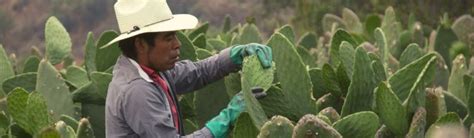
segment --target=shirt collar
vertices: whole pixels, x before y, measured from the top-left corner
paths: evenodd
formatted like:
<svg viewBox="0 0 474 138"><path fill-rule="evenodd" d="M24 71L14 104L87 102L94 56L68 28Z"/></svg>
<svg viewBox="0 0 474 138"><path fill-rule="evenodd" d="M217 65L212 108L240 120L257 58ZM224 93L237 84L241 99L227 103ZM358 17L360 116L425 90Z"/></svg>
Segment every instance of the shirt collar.
<svg viewBox="0 0 474 138"><path fill-rule="evenodd" d="M128 58L127 58L132 64L135 68L137 68L139 74L141 78L142 78L146 81L149 82L153 82L153 81L149 76L147 73L147 71L146 73L135 60ZM144 69L148 69L154 72L152 69L146 68Z"/></svg>

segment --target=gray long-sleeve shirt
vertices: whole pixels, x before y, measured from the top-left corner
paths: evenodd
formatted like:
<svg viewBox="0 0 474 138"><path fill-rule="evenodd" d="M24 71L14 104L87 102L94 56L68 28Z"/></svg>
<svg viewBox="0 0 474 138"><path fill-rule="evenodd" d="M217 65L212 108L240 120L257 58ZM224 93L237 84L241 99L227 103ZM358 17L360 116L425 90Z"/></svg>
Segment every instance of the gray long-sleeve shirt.
<svg viewBox="0 0 474 138"><path fill-rule="evenodd" d="M121 137L163 138L182 137L212 137L211 132L205 127L186 136L181 136L175 129L168 100L162 88L154 83L135 61L124 56L120 56L113 70L113 78L109 86L106 102L106 137L112 138ZM218 54L201 61L193 62L186 60L176 63L174 68L160 73L164 76L169 86L171 92L177 94L182 94L193 91L222 78L228 74L237 71L239 67L231 61L229 52L230 48L223 50Z"/></svg>

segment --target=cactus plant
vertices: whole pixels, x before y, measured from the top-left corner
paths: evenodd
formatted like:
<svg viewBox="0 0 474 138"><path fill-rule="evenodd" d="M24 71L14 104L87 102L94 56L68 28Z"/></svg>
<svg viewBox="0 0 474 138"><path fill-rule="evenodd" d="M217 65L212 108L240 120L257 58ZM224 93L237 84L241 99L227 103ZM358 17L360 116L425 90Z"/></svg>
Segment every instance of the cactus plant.
<svg viewBox="0 0 474 138"><path fill-rule="evenodd" d="M347 76L352 76L353 72L353 68L355 53L354 47L348 42L347 41L343 41L340 45L339 52L339 57L342 64L345 69L345 71L347 74Z"/></svg>
<svg viewBox="0 0 474 138"><path fill-rule="evenodd" d="M14 71L6 53L3 47L4 46L0 44L0 70L3 70L0 73L0 86L2 86L3 82L6 79L14 75ZM3 89L0 89L1 94L3 95L4 92Z"/></svg>
<svg viewBox="0 0 474 138"><path fill-rule="evenodd" d="M316 48L317 44L317 38L318 38L316 34L312 32L308 32L306 33L301 36L299 42L298 40L298 45L304 47L309 50L312 48Z"/></svg>
<svg viewBox="0 0 474 138"><path fill-rule="evenodd" d="M65 58L66 58L71 51L72 44L71 39L68 33L64 27L61 23L56 17L53 16L49 18L48 19L45 26L45 43L46 51L45 56L53 65L58 64Z"/></svg>
<svg viewBox="0 0 474 138"><path fill-rule="evenodd" d="M105 71L110 68L116 63L117 59L121 54L121 52L118 46L118 43L115 43L110 46L104 48L103 46L115 38L119 35L117 32L113 31L104 31L99 38L96 43L96 48L97 48L96 52L95 61L97 71Z"/></svg>
<svg viewBox="0 0 474 138"><path fill-rule="evenodd" d="M344 137L374 137L377 130L380 126L379 118L374 112L368 111L362 111L364 112L359 112L346 116L340 120L335 122L332 126Z"/></svg>
<svg viewBox="0 0 474 138"><path fill-rule="evenodd" d="M336 30L338 28L346 28L346 25L344 21L339 17L335 15L331 14L325 14L322 19L322 27L324 32L332 32L333 26Z"/></svg>
<svg viewBox="0 0 474 138"><path fill-rule="evenodd" d="M261 35L259 31L259 30L255 24L246 24L240 29L242 30L238 35L236 39L238 40L233 40L232 44L231 45L243 44L254 43L261 43L262 41Z"/></svg>
<svg viewBox="0 0 474 138"><path fill-rule="evenodd" d="M206 22L202 24L198 27L190 32L188 36L190 40L194 40L196 38L201 34L206 34L208 30L209 26L209 24L210 23Z"/></svg>
<svg viewBox="0 0 474 138"><path fill-rule="evenodd" d="M188 59L186 60L196 61L197 59L196 51L193 44L189 38L183 33L181 32L177 32L177 37L181 43L180 51L182 53L180 57L183 61L184 60Z"/></svg>
<svg viewBox="0 0 474 138"><path fill-rule="evenodd" d="M30 92L35 90L35 87L37 79L37 73L35 72L30 72L32 73L27 73L19 74L15 76L8 78L3 82L3 91L7 94L15 88L18 87L24 88L26 91L30 91Z"/></svg>
<svg viewBox="0 0 474 138"><path fill-rule="evenodd" d="M424 55L421 48L415 43L409 45L408 46L403 52L400 57L400 68L402 68L410 63L423 56Z"/></svg>
<svg viewBox="0 0 474 138"><path fill-rule="evenodd" d="M43 60L39 66L36 87L36 91L42 95L45 99L48 107L48 111L52 111L53 117L54 120L58 120L61 115L63 114L71 116L74 116L74 107L73 103L72 96L64 80L60 76L60 75L52 65L47 61Z"/></svg>
<svg viewBox="0 0 474 138"><path fill-rule="evenodd" d="M469 44L469 38L468 38L470 34L474 33L474 18L470 15L466 14L457 18L453 23L451 27L453 31L457 36L460 39L464 42L468 44Z"/></svg>
<svg viewBox="0 0 474 138"><path fill-rule="evenodd" d="M291 137L293 132L294 126L291 121L286 118L286 117L276 115L278 116L272 116L271 120L267 121L262 127L257 137L260 138L284 138Z"/></svg>
<svg viewBox="0 0 474 138"><path fill-rule="evenodd" d="M294 128L292 138L312 137L342 138L342 135L335 129L329 124L328 124L322 120L311 114L307 114L300 119L297 124Z"/></svg>
<svg viewBox="0 0 474 138"><path fill-rule="evenodd" d="M358 45L355 40L350 34L345 31L341 29L340 29L336 31L331 40L330 45L331 43L330 52L331 65L336 65L340 63L339 58L339 51L341 44L343 41L347 41L349 43L353 46L357 46Z"/></svg>
<svg viewBox="0 0 474 138"><path fill-rule="evenodd" d="M276 31L277 32L281 33L284 36L293 44L295 44L295 37L296 37L292 27L289 25L285 25L283 26Z"/></svg>
<svg viewBox="0 0 474 138"><path fill-rule="evenodd" d="M92 32L90 32L87 34L87 38L85 43L84 58L84 65L87 72L97 71L96 63L96 59L97 49L95 44L94 37Z"/></svg>
<svg viewBox="0 0 474 138"><path fill-rule="evenodd" d="M463 138L467 138L468 136L468 132L461 122L461 120L457 114L455 113L450 112L438 119L434 124L430 126L426 133L426 138L435 138L450 137Z"/></svg>
<svg viewBox="0 0 474 138"><path fill-rule="evenodd" d="M294 114L294 116L288 117L292 120L295 120L305 114L310 113L315 113L316 111L315 100L311 97L312 87L311 81L308 72L296 50L292 43L281 34L276 32L269 40L268 44L273 50L275 56L274 60L276 67L276 71L277 77L281 84L282 91L284 94L290 108L290 112ZM300 72L296 74L291 74L290 72Z"/></svg>
<svg viewBox="0 0 474 138"><path fill-rule="evenodd" d="M85 138L91 138L96 137L101 138L105 137L105 106L103 105L89 104L82 104L81 107L82 107L81 111L83 116L88 118L83 118L79 121L79 125L77 129L77 133L76 133L78 138L84 137Z"/></svg>
<svg viewBox="0 0 474 138"><path fill-rule="evenodd" d="M382 121L387 127L390 131L399 136L407 133L409 125L408 124L408 119L407 115L408 115L405 107L403 107L402 102L398 98L393 92L390 87L386 82L382 82L375 90L375 102L376 106L375 110L378 114L380 117Z"/></svg>
<svg viewBox="0 0 474 138"><path fill-rule="evenodd" d="M426 118L426 122L427 126L429 126L435 122L436 120L437 119L445 114L446 114L447 110L446 109L446 105L442 87L439 87L435 88L428 88L426 91L426 106L425 104L426 112L425 110Z"/></svg>
<svg viewBox="0 0 474 138"><path fill-rule="evenodd" d="M330 120L331 124L339 120L340 120L340 116L336 110L337 109L335 109L332 107L327 107L325 108L319 112L317 116L319 117L320 116L324 116L328 118Z"/></svg>
<svg viewBox="0 0 474 138"><path fill-rule="evenodd" d="M382 22L381 18L377 15L373 14L369 15L366 18L364 28L365 26L365 31L367 32L369 36L373 36L374 30L379 27L381 26L381 22Z"/></svg>
<svg viewBox="0 0 474 138"><path fill-rule="evenodd" d="M88 73L83 69L80 67L74 66L70 66L65 70L67 70L66 73L65 79L74 86L74 87L79 88L87 84L89 81Z"/></svg>
<svg viewBox="0 0 474 138"><path fill-rule="evenodd" d="M453 42L457 41L458 39L456 35L453 31L452 29L445 25L440 25L437 30L436 33L434 45L434 50L441 54L449 69L450 70L452 69L452 65L451 62L447 62L455 59L450 59L449 54L449 50Z"/></svg>
<svg viewBox="0 0 474 138"><path fill-rule="evenodd" d="M59 133L61 137L62 138L75 138L76 134L75 135L74 129L73 129L64 122L63 121L59 121L55 123L55 127L56 129Z"/></svg>
<svg viewBox="0 0 474 138"><path fill-rule="evenodd" d="M42 138L57 138L61 137L61 136L60 132L53 127L48 127L44 129L35 136L35 137Z"/></svg>
<svg viewBox="0 0 474 138"><path fill-rule="evenodd" d="M79 124L77 130L76 138L93 138L95 137L94 132L92 129L91 125L88 119L84 118L82 118L79 122Z"/></svg>
<svg viewBox="0 0 474 138"><path fill-rule="evenodd" d="M451 74L449 78L448 88L448 92L452 93L453 95L462 100L462 102L466 103L468 102L467 95L464 84L463 79L464 75L466 75L468 70L467 71L467 67L464 56L462 55L458 55L453 61L452 65Z"/></svg>
<svg viewBox="0 0 474 138"><path fill-rule="evenodd" d="M353 11L347 8L344 8L342 11L342 19L346 24L347 30L354 33L361 34L363 33L363 28L359 18Z"/></svg>
<svg viewBox="0 0 474 138"><path fill-rule="evenodd" d="M200 48L209 50L209 51L213 50L209 47L208 48L206 37L204 33L199 34L194 40L192 40L193 45Z"/></svg>
<svg viewBox="0 0 474 138"><path fill-rule="evenodd" d="M419 107L413 116L408 133L406 135L407 138L419 138L424 137L425 127L427 123L427 112L423 107Z"/></svg>
<svg viewBox="0 0 474 138"><path fill-rule="evenodd" d="M34 56L29 56L25 61L25 65L24 63L22 73L35 72L37 72L39 63L40 63L40 59L36 56L32 55Z"/></svg>
<svg viewBox="0 0 474 138"><path fill-rule="evenodd" d="M330 93L329 92L325 85L323 85L322 70L318 68L311 68L313 69L309 69L308 72L311 78L311 81L313 85L313 89L312 96L316 99L318 99L328 93Z"/></svg>

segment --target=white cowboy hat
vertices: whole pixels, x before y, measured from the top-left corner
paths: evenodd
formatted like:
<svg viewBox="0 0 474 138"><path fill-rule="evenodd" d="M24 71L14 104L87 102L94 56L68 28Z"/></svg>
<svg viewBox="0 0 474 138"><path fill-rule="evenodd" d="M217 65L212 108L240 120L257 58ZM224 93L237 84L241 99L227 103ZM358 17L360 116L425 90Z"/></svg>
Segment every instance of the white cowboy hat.
<svg viewBox="0 0 474 138"><path fill-rule="evenodd" d="M198 20L195 16L187 14L177 14L173 15L168 5L165 0L118 0L114 6L119 29L121 33L120 35L105 45L100 48L108 47L112 44L117 42L140 34L154 32L161 32L174 31L194 28L198 24Z"/></svg>

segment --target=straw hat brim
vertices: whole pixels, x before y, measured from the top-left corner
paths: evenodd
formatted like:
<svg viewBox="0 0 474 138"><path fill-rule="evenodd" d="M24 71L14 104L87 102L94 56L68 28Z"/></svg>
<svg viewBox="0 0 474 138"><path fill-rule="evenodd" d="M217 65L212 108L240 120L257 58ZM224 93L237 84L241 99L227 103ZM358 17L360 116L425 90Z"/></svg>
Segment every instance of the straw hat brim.
<svg viewBox="0 0 474 138"><path fill-rule="evenodd" d="M128 38L141 34L145 33L158 32L165 32L183 30L188 29L192 29L196 27L198 23L198 19L194 16L189 14L175 14L171 19L161 22L156 23L145 27L143 27L138 30L128 33L123 33L105 45L100 47L103 48L110 46L115 43Z"/></svg>

